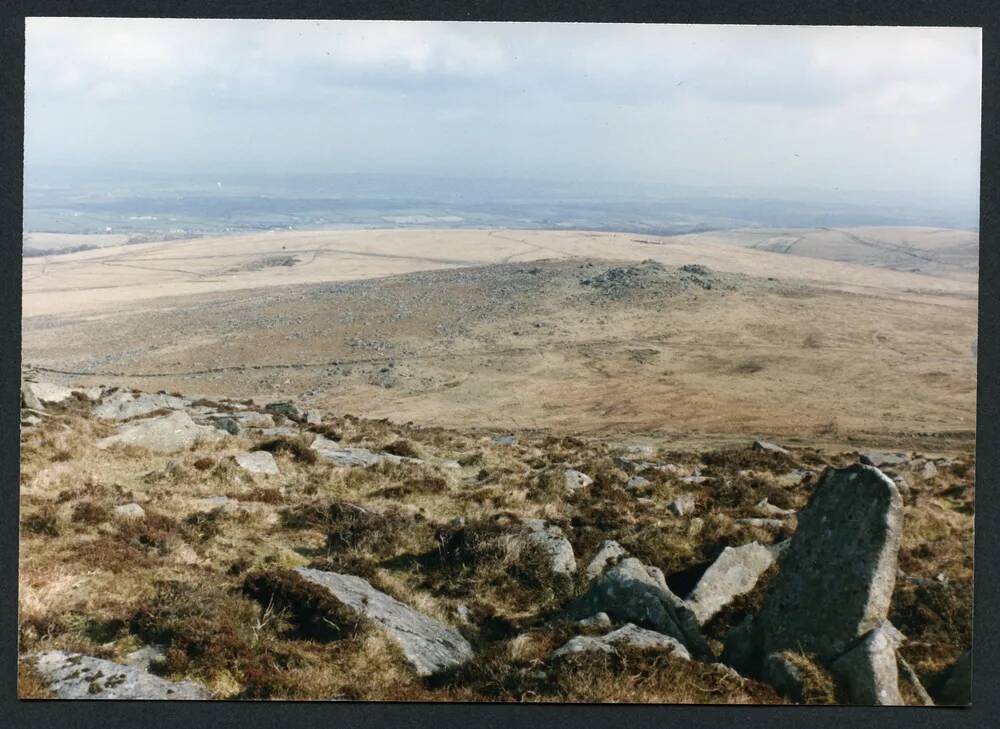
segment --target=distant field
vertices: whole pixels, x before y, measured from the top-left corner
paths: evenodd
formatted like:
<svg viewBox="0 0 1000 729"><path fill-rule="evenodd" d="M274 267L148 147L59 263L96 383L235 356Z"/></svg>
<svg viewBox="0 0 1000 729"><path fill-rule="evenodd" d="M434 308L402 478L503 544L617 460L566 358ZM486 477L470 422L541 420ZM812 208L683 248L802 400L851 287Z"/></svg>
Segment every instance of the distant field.
<svg viewBox="0 0 1000 729"><path fill-rule="evenodd" d="M84 234L62 233L36 233L23 234L23 246L26 252L30 250L45 252L55 252L84 247L93 247L98 248L122 245L128 241L129 236L122 234Z"/></svg>

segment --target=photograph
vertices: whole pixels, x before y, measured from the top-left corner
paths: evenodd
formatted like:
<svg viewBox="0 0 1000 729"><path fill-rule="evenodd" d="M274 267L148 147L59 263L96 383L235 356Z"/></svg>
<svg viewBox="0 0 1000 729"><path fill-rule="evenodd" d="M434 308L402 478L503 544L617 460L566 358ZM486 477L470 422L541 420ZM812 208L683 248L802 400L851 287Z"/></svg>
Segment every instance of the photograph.
<svg viewBox="0 0 1000 729"><path fill-rule="evenodd" d="M188 18L30 17L25 19L19 450L17 561L17 700L945 706L973 706L972 676L983 48L981 27Z"/></svg>

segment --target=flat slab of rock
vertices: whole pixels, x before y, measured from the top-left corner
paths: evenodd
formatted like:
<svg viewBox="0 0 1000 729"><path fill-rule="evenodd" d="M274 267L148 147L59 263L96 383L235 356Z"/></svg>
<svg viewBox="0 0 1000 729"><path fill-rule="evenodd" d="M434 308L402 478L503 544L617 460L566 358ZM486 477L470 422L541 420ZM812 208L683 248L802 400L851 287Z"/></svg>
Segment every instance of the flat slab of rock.
<svg viewBox="0 0 1000 729"><path fill-rule="evenodd" d="M573 638L553 653L553 657L557 658L572 654L591 651L612 652L617 646L627 646L641 648L656 648L680 658L690 660L690 652L677 640L669 636L639 627L630 623L603 636L598 637L588 636L578 636Z"/></svg>
<svg viewBox="0 0 1000 729"><path fill-rule="evenodd" d="M138 421L121 426L117 434L100 440L96 444L98 448L105 449L114 445L136 445L158 453L172 453L187 449L198 442L212 442L226 437L223 432L213 427L197 425L186 412L177 411L167 415Z"/></svg>
<svg viewBox="0 0 1000 729"><path fill-rule="evenodd" d="M266 451L255 451L247 453L239 454L235 456L236 463L242 468L250 473L268 475L279 475L279 470L277 464L272 454Z"/></svg>
<svg viewBox="0 0 1000 729"><path fill-rule="evenodd" d="M472 647L458 631L413 609L401 602L375 589L366 580L355 576L298 567L295 571L305 579L328 590L335 599L381 626L400 646L404 654L419 675L426 676L452 669L468 661L473 655Z"/></svg>
<svg viewBox="0 0 1000 729"><path fill-rule="evenodd" d="M310 446L322 458L333 462L337 465L346 466L370 466L385 461L396 463L408 462L419 463L419 459L406 458L387 453L373 451L366 448L350 446L342 446L337 442L318 435Z"/></svg>
<svg viewBox="0 0 1000 729"><path fill-rule="evenodd" d="M169 395L144 393L134 396L131 392L123 391L117 391L110 396L94 409L94 415L101 419L124 420L146 414L161 409L182 410L190 404L187 400Z"/></svg>
<svg viewBox="0 0 1000 729"><path fill-rule="evenodd" d="M876 468L857 464L843 469L829 468L822 474L808 504L798 515L798 527L784 555L782 569L771 584L756 622L762 642L763 655L787 649L815 653L823 661L837 659L858 638L885 623L895 582L903 515L901 497L894 483Z"/></svg>
<svg viewBox="0 0 1000 729"><path fill-rule="evenodd" d="M716 560L703 575L687 599L687 603L700 625L705 623L736 597L752 590L760 577L774 562L775 558L771 550L755 541L735 548L726 547Z"/></svg>
<svg viewBox="0 0 1000 729"><path fill-rule="evenodd" d="M568 617L578 619L604 612L615 619L644 625L680 641L698 658L710 656L711 652L694 615L684 602L669 589L661 570L644 564L636 558L626 558L603 573L586 592L568 605L565 612Z"/></svg>
<svg viewBox="0 0 1000 729"><path fill-rule="evenodd" d="M786 455L790 454L788 450L780 446L770 442L758 439L753 442L752 449L756 451L768 453L773 453Z"/></svg>
<svg viewBox="0 0 1000 729"><path fill-rule="evenodd" d="M50 689L61 699L175 700L203 700L213 698L208 689L191 682L173 682L153 675L139 667L124 665L83 655L61 651L49 651L36 656L36 670L48 683Z"/></svg>
<svg viewBox="0 0 1000 729"><path fill-rule="evenodd" d="M859 461L863 464L880 468L890 468L904 465L909 462L910 458L908 454L900 452L895 453L881 452L869 452L861 454Z"/></svg>

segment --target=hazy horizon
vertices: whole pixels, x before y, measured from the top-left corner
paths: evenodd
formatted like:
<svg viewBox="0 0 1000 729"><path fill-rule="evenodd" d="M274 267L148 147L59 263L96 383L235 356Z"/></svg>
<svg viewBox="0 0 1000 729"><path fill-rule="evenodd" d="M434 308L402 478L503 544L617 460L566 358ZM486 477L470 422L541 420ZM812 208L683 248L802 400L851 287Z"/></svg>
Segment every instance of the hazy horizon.
<svg viewBox="0 0 1000 729"><path fill-rule="evenodd" d="M675 186L704 190L808 190L834 199L848 191L918 196L945 204L978 205L981 36L979 29L474 23L436 22L29 18L27 23L25 168L28 179L54 166L112 171L132 168L150 174L359 174L557 181L613 187L617 180L652 189Z"/></svg>

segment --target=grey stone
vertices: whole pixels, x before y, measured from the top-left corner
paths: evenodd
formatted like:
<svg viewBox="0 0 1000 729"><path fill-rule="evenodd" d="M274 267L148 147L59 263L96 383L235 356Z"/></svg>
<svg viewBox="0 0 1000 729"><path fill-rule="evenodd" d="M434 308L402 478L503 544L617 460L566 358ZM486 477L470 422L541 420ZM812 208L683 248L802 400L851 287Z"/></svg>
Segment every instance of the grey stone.
<svg viewBox="0 0 1000 729"><path fill-rule="evenodd" d="M587 475L579 471L572 469L567 469L564 473L565 485L568 490L574 491L578 489L588 487L593 483L593 479Z"/></svg>
<svg viewBox="0 0 1000 729"><path fill-rule="evenodd" d="M661 649L669 654L685 660L690 660L691 656L685 646L673 637L638 627L629 623L601 637L587 636L576 636L553 653L553 658L559 658L578 653L592 651L612 652L618 646Z"/></svg>
<svg viewBox="0 0 1000 729"><path fill-rule="evenodd" d="M125 520L141 520L145 518L146 514L142 506L137 503L129 503L123 505L115 506L114 513L117 518Z"/></svg>
<svg viewBox="0 0 1000 729"><path fill-rule="evenodd" d="M42 403L35 394L28 381L22 380L21 385L21 403L22 407L38 411L45 409Z"/></svg>
<svg viewBox="0 0 1000 729"><path fill-rule="evenodd" d="M896 649L901 637L895 628L887 622L865 634L858 643L830 665L831 672L846 687L851 703L863 705L904 705L898 686L898 668L896 658Z"/></svg>
<svg viewBox="0 0 1000 729"><path fill-rule="evenodd" d="M513 445L516 441L516 437L511 434L505 434L503 435L497 435L492 438L493 442L498 445Z"/></svg>
<svg viewBox="0 0 1000 729"><path fill-rule="evenodd" d="M322 424L323 419L323 415L320 411L312 410L305 413L305 422L310 425L318 425Z"/></svg>
<svg viewBox="0 0 1000 729"><path fill-rule="evenodd" d="M938 705L948 705L963 706L971 704L972 666L971 651L966 651L959 658L949 671L948 676L940 692Z"/></svg>
<svg viewBox="0 0 1000 729"><path fill-rule="evenodd" d="M788 649L814 653L823 661L831 660L842 654L856 639L881 625L886 619L897 571L897 558L902 528L902 501L894 483L874 467L857 464L843 469L828 468L821 477L806 508L799 513L797 530L783 558L782 569L770 586L757 620L763 644L761 655Z"/></svg>
<svg viewBox="0 0 1000 729"><path fill-rule="evenodd" d="M788 450L778 445L759 439L753 442L752 446L753 450L761 452L772 453L787 455L790 454Z"/></svg>
<svg viewBox="0 0 1000 729"><path fill-rule="evenodd" d="M401 602L375 589L365 580L355 576L298 567L295 571L307 580L328 590L335 599L379 625L401 647L404 654L419 675L424 676L455 668L473 657L472 647L458 631L413 609Z"/></svg>
<svg viewBox="0 0 1000 729"><path fill-rule="evenodd" d="M408 462L413 463L419 463L419 459L406 458L387 453L378 453L362 447L344 446L321 435L317 435L310 447L317 452L318 456L342 466L370 466L385 461L396 463Z"/></svg>
<svg viewBox="0 0 1000 729"><path fill-rule="evenodd" d="M590 588L566 607L565 613L568 617L578 619L603 611L616 620L634 622L678 639L698 658L710 656L711 652L693 614L683 601L669 590L662 572L634 558L627 558L607 570L591 584Z"/></svg>
<svg viewBox="0 0 1000 729"><path fill-rule="evenodd" d="M796 486L802 483L807 477L812 474L808 471L795 469L774 477L774 481L778 484L784 486Z"/></svg>
<svg viewBox="0 0 1000 729"><path fill-rule="evenodd" d="M859 459L862 464L879 468L900 466L906 464L911 457L905 453L897 453L877 452L873 451L861 454Z"/></svg>
<svg viewBox="0 0 1000 729"><path fill-rule="evenodd" d="M144 393L134 396L131 392L119 390L106 399L94 409L94 415L99 418L117 420L123 420L141 416L160 409L182 410L190 404L187 400L169 395Z"/></svg>
<svg viewBox="0 0 1000 729"><path fill-rule="evenodd" d="M578 625L585 628L609 628L612 626L612 622L609 616L604 612L600 612L587 618L582 619L578 621Z"/></svg>
<svg viewBox="0 0 1000 729"><path fill-rule="evenodd" d="M26 381L24 385L34 396L39 401L43 404L57 404L65 402L73 397L73 391L71 388L53 383L47 382Z"/></svg>
<svg viewBox="0 0 1000 729"><path fill-rule="evenodd" d="M750 517L746 518L739 518L735 520L735 523L742 525L764 528L779 528L783 527L785 522L783 520L774 518L763 518Z"/></svg>
<svg viewBox="0 0 1000 729"><path fill-rule="evenodd" d="M575 573L577 568L575 557L571 543L567 540L559 527L547 524L544 520L538 519L522 519L525 530L520 539L522 543L531 545L539 549L547 558L552 572L556 574L571 575Z"/></svg>
<svg viewBox="0 0 1000 729"><path fill-rule="evenodd" d="M213 698L207 689L192 682L174 682L155 676L140 668L64 651L48 651L38 655L35 662L36 670L47 682L51 690L61 699L115 699L138 700L201 700Z"/></svg>
<svg viewBox="0 0 1000 729"><path fill-rule="evenodd" d="M166 648L162 646L150 645L146 645L126 655L125 660L125 665L149 671L151 664L162 661L166 658Z"/></svg>
<svg viewBox="0 0 1000 729"><path fill-rule="evenodd" d="M667 506L668 511L677 516L684 516L694 512L696 501L694 494L687 493L679 496L672 500Z"/></svg>
<svg viewBox="0 0 1000 729"><path fill-rule="evenodd" d="M286 426L278 426L271 428L258 429L255 434L260 436L269 438L280 437L294 437L299 435L299 431L295 428Z"/></svg>
<svg viewBox="0 0 1000 729"><path fill-rule="evenodd" d="M105 449L114 445L136 445L155 452L172 453L189 448L197 442L212 442L226 437L223 433L214 427L197 425L184 411L177 411L167 415L142 420L120 426L118 434L99 440L96 444L98 448Z"/></svg>
<svg viewBox="0 0 1000 729"><path fill-rule="evenodd" d="M703 624L716 614L736 597L752 590L760 577L774 562L774 556L768 548L755 542L736 547L726 547L717 559L702 576L686 601L699 624Z"/></svg>
<svg viewBox="0 0 1000 729"><path fill-rule="evenodd" d="M692 475L683 477L679 480L683 483L693 485L699 485L707 482L711 479L708 477L697 475Z"/></svg>
<svg viewBox="0 0 1000 729"><path fill-rule="evenodd" d="M265 451L255 451L247 453L239 454L234 457L239 466L250 473L268 475L279 475L279 470L272 453Z"/></svg>
<svg viewBox="0 0 1000 729"><path fill-rule="evenodd" d="M21 417L21 425L25 427L34 427L38 425L42 422L40 417L32 414L28 414Z"/></svg>
<svg viewBox="0 0 1000 729"><path fill-rule="evenodd" d="M757 639L753 615L746 615L744 619L727 632L724 642L724 648L721 658L722 662L733 667L741 674L748 675L754 675L759 668L756 664L757 654Z"/></svg>
<svg viewBox="0 0 1000 729"><path fill-rule="evenodd" d="M636 475L629 478L625 485L625 489L638 489L649 485L650 481L644 477Z"/></svg>
<svg viewBox="0 0 1000 729"><path fill-rule="evenodd" d="M788 516L794 514L795 510L783 509L771 504L766 496L755 505L755 508L762 512L771 516L777 517Z"/></svg>
<svg viewBox="0 0 1000 729"><path fill-rule="evenodd" d="M626 446L625 450L629 453L634 454L650 455L654 453L654 448L648 445L635 444Z"/></svg>
<svg viewBox="0 0 1000 729"><path fill-rule="evenodd" d="M627 552L616 540L603 540L599 546L597 551L586 567L584 573L587 579L594 579L604 572L609 563L614 563L619 559L627 556Z"/></svg>
<svg viewBox="0 0 1000 729"><path fill-rule="evenodd" d="M230 417L220 417L209 420L208 423L219 429L232 435L239 435L242 431L239 421Z"/></svg>
<svg viewBox="0 0 1000 729"><path fill-rule="evenodd" d="M929 480L935 478L938 474L938 470L934 462L927 460L922 466L919 472L920 479Z"/></svg>

